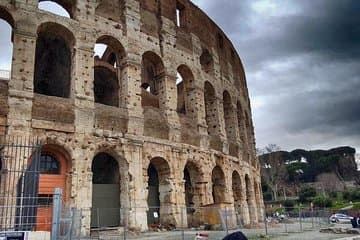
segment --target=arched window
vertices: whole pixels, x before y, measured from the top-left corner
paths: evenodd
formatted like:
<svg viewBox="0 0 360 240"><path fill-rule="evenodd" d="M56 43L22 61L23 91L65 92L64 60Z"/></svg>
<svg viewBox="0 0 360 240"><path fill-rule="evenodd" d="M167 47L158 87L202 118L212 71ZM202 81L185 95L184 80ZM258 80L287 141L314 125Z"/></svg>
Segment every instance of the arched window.
<svg viewBox="0 0 360 240"><path fill-rule="evenodd" d="M71 81L73 45L75 41L74 37L70 31L61 25L54 23L43 23L38 30L38 36L36 46L34 80L34 92L45 95L52 96L62 97L66 98L70 97Z"/></svg>
<svg viewBox="0 0 360 240"><path fill-rule="evenodd" d="M59 0L49 1L39 0L38 8L45 11L52 13L56 15L62 16L68 18L73 18L74 7L75 5L75 1L69 0L67 1L63 0Z"/></svg>
<svg viewBox="0 0 360 240"><path fill-rule="evenodd" d="M158 55L153 52L147 52L143 53L142 62L142 71L141 75L142 79L141 86L143 88L142 95L142 106L150 106L159 108L159 100L161 89L164 79L164 65L161 59Z"/></svg>
<svg viewBox="0 0 360 240"><path fill-rule="evenodd" d="M229 141L235 141L236 137L235 126L235 121L234 123L235 118L234 109L233 109L231 97L228 91L224 91L223 94L223 109L225 126L226 134Z"/></svg>
<svg viewBox="0 0 360 240"><path fill-rule="evenodd" d="M10 80L12 60L13 45L11 36L12 34L12 29L14 25L14 21L11 15L4 9L0 8L0 30L1 28L0 41L1 50L0 59L0 79Z"/></svg>
<svg viewBox="0 0 360 240"><path fill-rule="evenodd" d="M42 153L40 159L40 173L43 174L59 174L61 173L60 168L60 163L56 157L48 153Z"/></svg>
<svg viewBox="0 0 360 240"><path fill-rule="evenodd" d="M101 36L97 41L94 49L95 53L94 84L94 94L95 102L106 105L118 107L121 106L120 96L121 94L121 83L122 79L121 68L122 62L125 56L125 51L123 47L120 42L116 39L112 37L108 36Z"/></svg>
<svg viewBox="0 0 360 240"><path fill-rule="evenodd" d="M193 87L192 89L192 86L194 79L192 72L189 67L183 64L184 65L180 65L177 69L177 83L176 81L177 87L177 112L180 113L188 115L189 117L193 117L195 115L196 103L190 100L194 98L195 92Z"/></svg>

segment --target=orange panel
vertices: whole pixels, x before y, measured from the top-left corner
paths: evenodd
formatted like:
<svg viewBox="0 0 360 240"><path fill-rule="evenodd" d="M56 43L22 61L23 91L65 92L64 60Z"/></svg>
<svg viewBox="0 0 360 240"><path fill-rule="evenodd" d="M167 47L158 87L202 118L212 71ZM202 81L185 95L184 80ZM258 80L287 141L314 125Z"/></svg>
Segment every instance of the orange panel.
<svg viewBox="0 0 360 240"><path fill-rule="evenodd" d="M36 231L51 231L52 211L52 207L39 207L37 210L37 222Z"/></svg>
<svg viewBox="0 0 360 240"><path fill-rule="evenodd" d="M64 175L54 175L44 174L40 174L39 183L39 194L52 194L54 193L54 189L58 187L62 189L64 196L65 194L65 190L66 190L65 186L66 182L66 176Z"/></svg>

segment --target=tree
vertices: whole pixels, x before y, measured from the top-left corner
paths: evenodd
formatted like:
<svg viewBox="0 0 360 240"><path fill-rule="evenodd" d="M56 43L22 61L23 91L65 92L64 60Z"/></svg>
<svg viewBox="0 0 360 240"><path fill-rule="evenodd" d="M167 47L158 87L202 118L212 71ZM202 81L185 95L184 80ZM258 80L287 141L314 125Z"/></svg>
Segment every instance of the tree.
<svg viewBox="0 0 360 240"><path fill-rule="evenodd" d="M300 190L299 197L299 201L302 203L310 202L312 198L316 196L316 189L314 187L310 187L306 186L308 187L304 187Z"/></svg>
<svg viewBox="0 0 360 240"><path fill-rule="evenodd" d="M272 191L273 199L276 201L278 197L278 193L279 187L282 182L287 179L288 173L285 165L281 158L281 153L280 148L278 145L274 144L268 144L264 149L266 157L264 157L264 161L262 170L263 172L263 178L266 183Z"/></svg>

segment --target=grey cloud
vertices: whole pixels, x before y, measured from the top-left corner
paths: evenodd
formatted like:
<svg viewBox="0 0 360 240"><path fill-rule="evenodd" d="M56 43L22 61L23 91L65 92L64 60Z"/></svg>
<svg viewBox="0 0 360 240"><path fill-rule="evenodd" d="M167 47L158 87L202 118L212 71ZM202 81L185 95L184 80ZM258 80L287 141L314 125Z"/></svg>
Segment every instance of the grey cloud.
<svg viewBox="0 0 360 240"><path fill-rule="evenodd" d="M360 1L354 0L303 0L271 1L282 6L282 11L290 14L270 14L265 16L255 11L250 5L257 1L204 1L201 6L226 32L236 46L244 64L253 105L253 114L258 146L274 142L286 148L292 148L303 147L307 148L322 147L326 148L346 144L360 148L360 40Z"/></svg>

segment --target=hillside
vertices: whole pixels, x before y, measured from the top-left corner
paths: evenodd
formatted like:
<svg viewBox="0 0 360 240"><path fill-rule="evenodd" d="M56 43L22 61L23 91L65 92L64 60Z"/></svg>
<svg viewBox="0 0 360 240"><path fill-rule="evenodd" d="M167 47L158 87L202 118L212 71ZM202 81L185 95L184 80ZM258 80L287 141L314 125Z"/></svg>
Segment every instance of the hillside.
<svg viewBox="0 0 360 240"><path fill-rule="evenodd" d="M274 192L287 191L291 196L296 186L307 184L322 182L321 188L327 190L342 188L346 188L345 182L354 182L359 185L360 181L360 174L357 170L357 165L355 159L355 149L351 147L346 146L325 150L315 150L309 151L302 149L297 149L290 152L286 151L275 151L258 156L262 167L262 175L264 187L270 188L274 197Z"/></svg>

